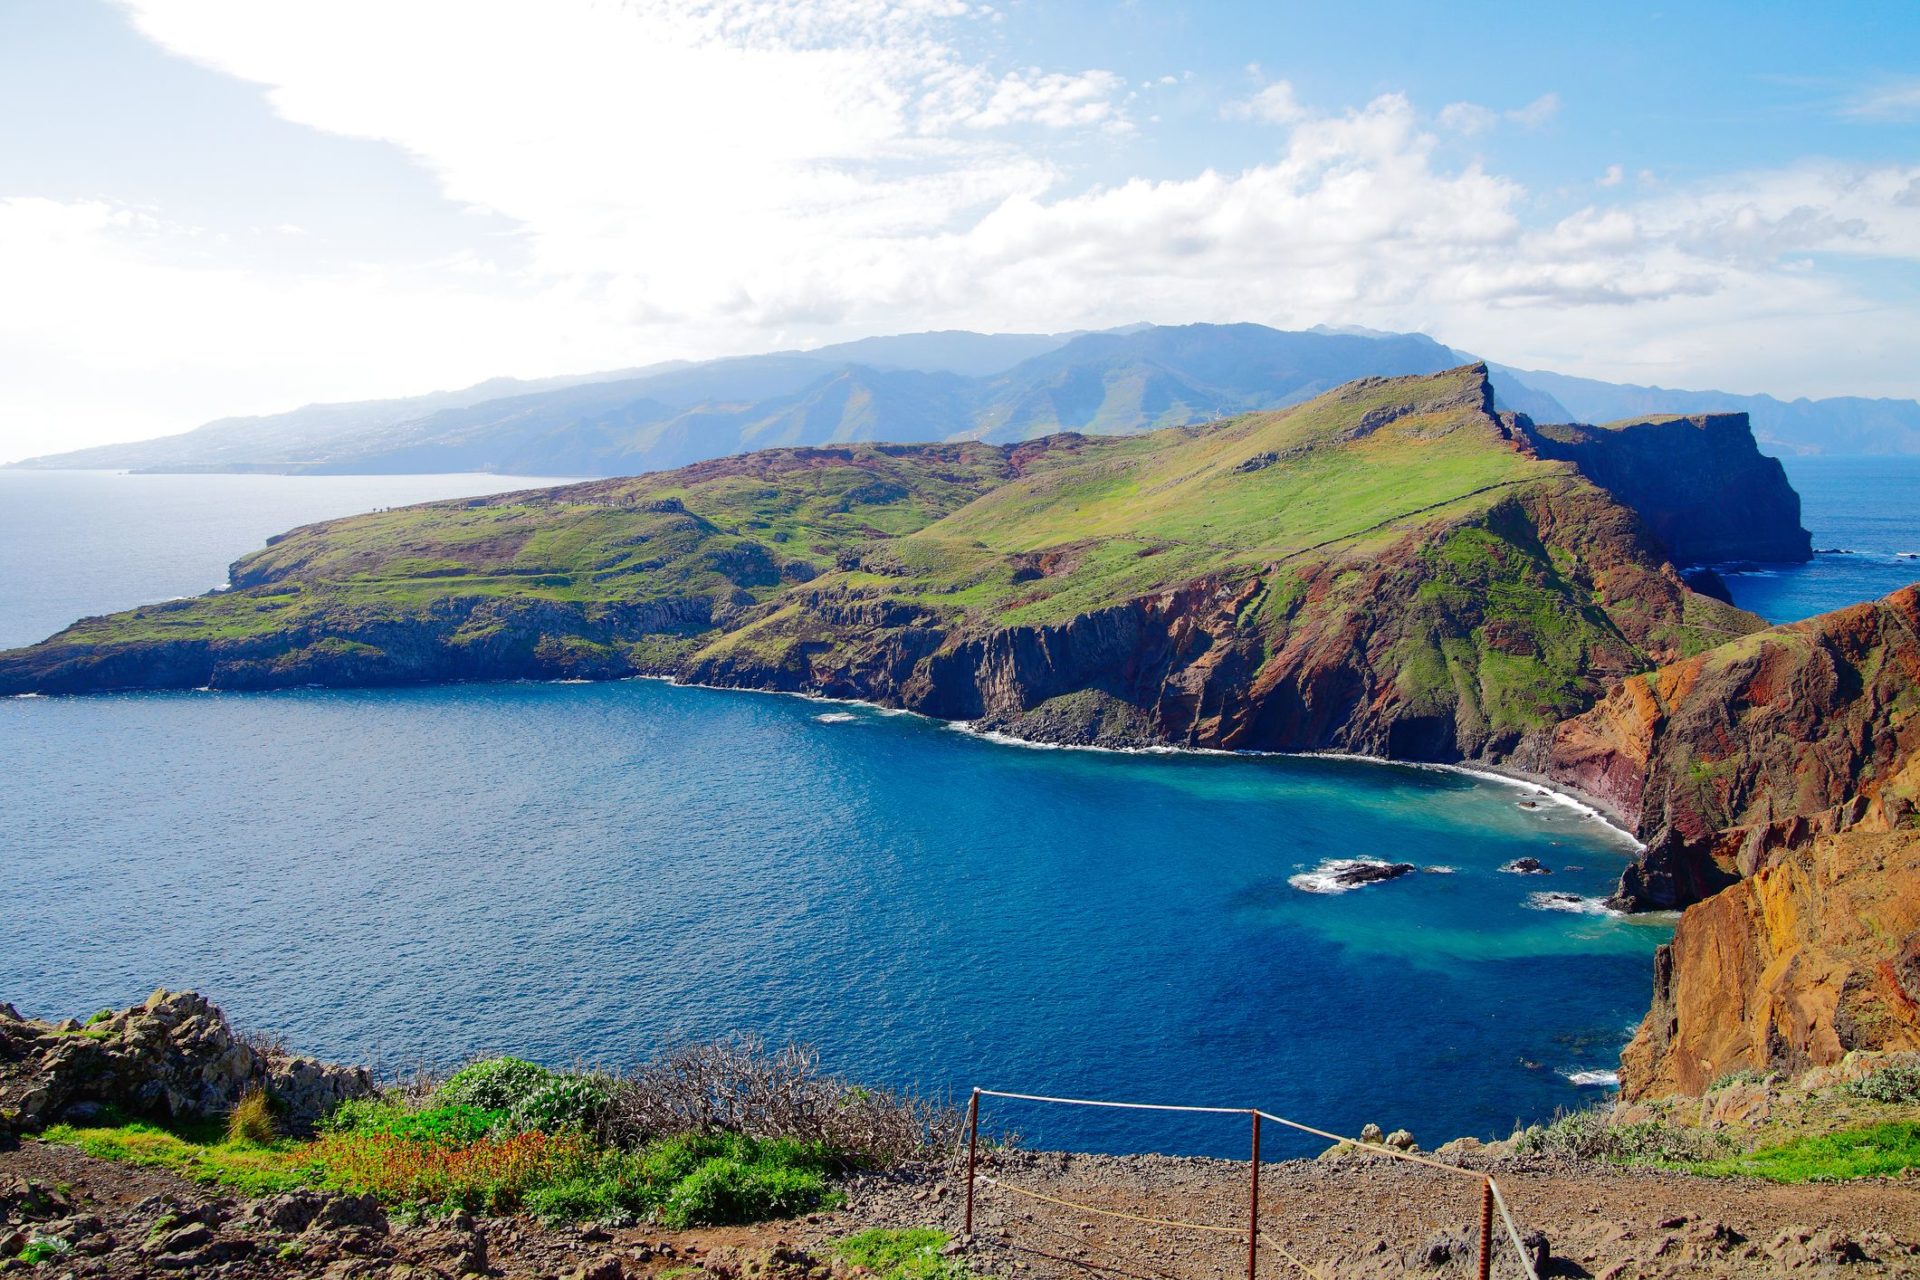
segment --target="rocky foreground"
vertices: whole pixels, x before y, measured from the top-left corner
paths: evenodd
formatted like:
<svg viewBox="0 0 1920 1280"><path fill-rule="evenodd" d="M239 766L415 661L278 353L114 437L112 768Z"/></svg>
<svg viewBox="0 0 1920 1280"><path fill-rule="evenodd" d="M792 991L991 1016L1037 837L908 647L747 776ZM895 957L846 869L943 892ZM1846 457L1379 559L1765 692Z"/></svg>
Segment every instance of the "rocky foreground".
<svg viewBox="0 0 1920 1280"><path fill-rule="evenodd" d="M860 1280L871 1273L836 1258L836 1242L868 1228L936 1228L954 1237L934 1273L899 1280L968 1280L969 1276L1192 1278L1245 1274L1246 1163L1161 1156L1107 1157L995 1148L983 1153L973 1236L963 1237L964 1165L954 1158L911 1161L842 1178L840 1204L783 1221L671 1231L652 1223L551 1225L515 1215L410 1216L369 1196L312 1188L250 1197L131 1162L99 1159L38 1135L46 1125L135 1109L177 1124L218 1117L256 1087L276 1091L292 1124L310 1123L333 1104L374 1091L367 1073L244 1043L201 996L160 991L146 1004L86 1023L39 1023L0 1012L0 1273L56 1276L393 1277L527 1276L590 1280ZM1920 1275L1920 1179L1912 1175L1798 1187L1621 1167L1558 1150L1549 1132L1536 1130L1496 1145L1464 1140L1441 1147L1439 1157L1498 1177L1539 1276L1745 1278L1789 1274L1885 1277ZM1384 1146L1412 1147L1411 1135L1371 1133L1375 1147L1338 1147L1316 1160L1272 1161L1262 1168L1263 1276L1295 1274L1288 1253L1324 1276L1472 1275L1477 1230L1478 1182L1382 1156ZM1831 1120L1829 1094L1751 1085L1722 1093L1686 1118L1697 1142L1768 1111L1804 1126ZM1683 1117L1645 1107L1620 1118L1630 1136ZM1140 1220L1167 1219L1228 1227L1209 1234ZM1515 1255L1505 1248L1496 1275L1519 1276Z"/></svg>

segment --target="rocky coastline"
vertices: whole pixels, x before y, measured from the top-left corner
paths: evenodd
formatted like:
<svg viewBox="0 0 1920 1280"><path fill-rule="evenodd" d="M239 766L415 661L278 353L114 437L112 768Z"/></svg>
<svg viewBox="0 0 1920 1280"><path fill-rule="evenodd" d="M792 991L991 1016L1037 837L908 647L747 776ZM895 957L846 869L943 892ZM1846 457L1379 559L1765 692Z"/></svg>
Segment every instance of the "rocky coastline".
<svg viewBox="0 0 1920 1280"><path fill-rule="evenodd" d="M1920 840L1915 747L1920 744L1920 594L1913 589L1788 627L1773 627L1692 589L1676 565L1695 560L1805 556L1796 497L1738 417L1723 415L1559 429L1495 412L1484 366L1424 377L1361 380L1297 409L1120 442L1061 435L1016 446L959 445L768 451L666 474L433 506L294 531L234 568L232 592L82 622L44 644L0 655L0 692L398 684L448 680L664 677L688 683L866 701L1033 743L1114 748L1339 753L1492 772L1574 796L1644 844L1612 900L1620 910L1686 910L1643 1039L1622 1075L1631 1094L1699 1079L1667 1059L1703 1039L1747 1046L1712 1063L1715 1070L1820 1065L1839 1052L1877 1048L1920 994L1903 958L1907 940L1824 953L1844 970L1834 981L1893 1011L1826 1029L1784 1013L1745 1039L1721 1037L1765 985L1784 1008L1810 1000L1806 965L1763 979L1791 948L1766 917L1699 908L1810 855L1853 869L1821 841ZM1336 538L1286 523L1301 500L1287 476L1392 471L1406 493L1432 481L1440 462L1463 475ZM1248 511L1245 552L1217 531L1198 544L1168 534L1214 508ZM1690 939L1709 926L1756 957L1738 972L1710 968ZM1073 495L1119 474L1133 487L1094 524ZM554 563L526 551L562 527L594 549L578 562ZM1872 874L1905 889L1906 863L1894 857ZM1016 542L993 542L1020 521L1038 521Z"/></svg>

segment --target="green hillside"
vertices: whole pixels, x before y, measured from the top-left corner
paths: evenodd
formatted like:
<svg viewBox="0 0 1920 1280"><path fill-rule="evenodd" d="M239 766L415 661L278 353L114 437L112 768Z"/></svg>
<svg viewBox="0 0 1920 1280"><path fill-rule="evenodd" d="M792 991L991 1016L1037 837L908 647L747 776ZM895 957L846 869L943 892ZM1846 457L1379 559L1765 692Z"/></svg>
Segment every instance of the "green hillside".
<svg viewBox="0 0 1920 1280"><path fill-rule="evenodd" d="M664 674L715 682L858 696L1054 738L1200 741L1229 746L1337 746L1443 758L1509 749L1528 732L1591 705L1605 677L1699 650L1758 621L1685 589L1637 517L1562 462L1541 461L1494 413L1481 366L1422 377L1361 380L1294 409L1116 439L1061 435L1019 445L958 444L773 450L648 476L399 509L297 529L233 566L232 590L81 622L41 645L0 656L0 690L354 684L519 676Z"/></svg>

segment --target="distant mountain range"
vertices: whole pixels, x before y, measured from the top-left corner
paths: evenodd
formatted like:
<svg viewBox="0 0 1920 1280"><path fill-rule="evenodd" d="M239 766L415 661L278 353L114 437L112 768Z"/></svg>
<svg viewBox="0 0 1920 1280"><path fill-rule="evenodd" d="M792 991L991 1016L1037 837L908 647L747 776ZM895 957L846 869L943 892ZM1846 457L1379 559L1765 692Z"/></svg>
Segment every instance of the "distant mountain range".
<svg viewBox="0 0 1920 1280"><path fill-rule="evenodd" d="M339 474L459 472L599 476L641 473L768 447L862 442L1019 441L1063 431L1122 435L1299 403L1358 377L1430 374L1472 358L1423 335L1351 330L1280 331L1253 324L1197 324L1061 334L984 334L950 331L871 338L822 348L530 381L496 379L462 390L391 400L309 406L284 414L219 420L180 435L28 459L16 467ZM1920 453L1920 402L1845 397L1815 401L1631 386L1495 365L1491 379L1500 405L1542 422L1603 421L1663 413L1748 412L1758 438L1779 453Z"/></svg>

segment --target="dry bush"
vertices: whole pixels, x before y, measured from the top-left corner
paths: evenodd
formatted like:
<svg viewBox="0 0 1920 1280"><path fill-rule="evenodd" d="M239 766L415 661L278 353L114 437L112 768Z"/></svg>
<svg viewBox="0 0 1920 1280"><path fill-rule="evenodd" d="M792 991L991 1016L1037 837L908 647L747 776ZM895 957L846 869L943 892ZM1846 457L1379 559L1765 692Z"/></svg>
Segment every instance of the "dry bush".
<svg viewBox="0 0 1920 1280"><path fill-rule="evenodd" d="M865 1088L823 1072L816 1049L794 1043L772 1051L759 1038L742 1036L720 1041L674 1046L616 1082L601 1125L603 1139L629 1149L654 1139L686 1134L738 1134L757 1139L785 1139L822 1145L852 1163L877 1167L931 1155L959 1132L961 1118L957 1108L910 1094Z"/></svg>
<svg viewBox="0 0 1920 1280"><path fill-rule="evenodd" d="M286 1038L281 1033L248 1028L233 1028L233 1038L249 1049L258 1060L273 1058L294 1056Z"/></svg>
<svg viewBox="0 0 1920 1280"><path fill-rule="evenodd" d="M227 1128L227 1141L263 1145L271 1143L277 1136L276 1123L272 1105L264 1089L256 1085L246 1089L229 1114Z"/></svg>

